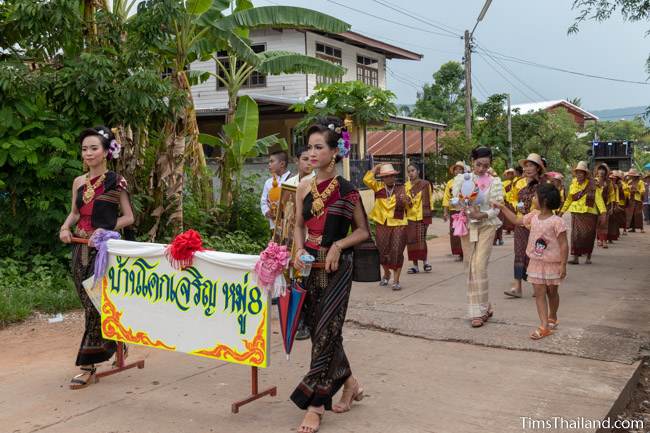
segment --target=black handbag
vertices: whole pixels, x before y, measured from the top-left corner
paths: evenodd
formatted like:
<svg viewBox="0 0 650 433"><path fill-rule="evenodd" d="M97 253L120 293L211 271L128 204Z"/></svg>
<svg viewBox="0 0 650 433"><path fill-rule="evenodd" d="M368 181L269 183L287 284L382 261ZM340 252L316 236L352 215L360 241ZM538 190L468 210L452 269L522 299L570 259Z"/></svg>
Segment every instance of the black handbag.
<svg viewBox="0 0 650 433"><path fill-rule="evenodd" d="M370 226L366 216L366 225L368 228L369 235L368 239L353 247L353 267L352 280L356 282L377 282L381 280L380 257L380 253L374 241ZM366 214L362 201L361 204L365 216Z"/></svg>

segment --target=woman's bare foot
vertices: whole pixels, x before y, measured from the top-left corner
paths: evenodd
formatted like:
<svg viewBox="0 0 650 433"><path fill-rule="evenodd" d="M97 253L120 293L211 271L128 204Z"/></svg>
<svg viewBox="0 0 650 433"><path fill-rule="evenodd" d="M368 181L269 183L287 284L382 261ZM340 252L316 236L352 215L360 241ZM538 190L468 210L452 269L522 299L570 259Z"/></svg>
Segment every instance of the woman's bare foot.
<svg viewBox="0 0 650 433"><path fill-rule="evenodd" d="M319 431L321 420L324 413L324 407L322 406L317 407L309 406L302 421L301 425L297 428L297 433L315 433Z"/></svg>
<svg viewBox="0 0 650 433"><path fill-rule="evenodd" d="M336 413L343 413L348 411L351 409L352 401L361 401L364 396L364 390L360 386L358 382L354 377L350 376L351 377L347 379L343 389L340 401L332 406L332 411Z"/></svg>

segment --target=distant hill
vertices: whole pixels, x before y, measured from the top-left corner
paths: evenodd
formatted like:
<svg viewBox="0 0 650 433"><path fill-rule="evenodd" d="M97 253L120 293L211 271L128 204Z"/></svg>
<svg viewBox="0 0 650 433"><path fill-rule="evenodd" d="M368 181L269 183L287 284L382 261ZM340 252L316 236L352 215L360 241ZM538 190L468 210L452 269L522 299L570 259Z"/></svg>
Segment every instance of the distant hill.
<svg viewBox="0 0 650 433"><path fill-rule="evenodd" d="M647 107L643 106L639 106L635 107L628 107L612 109L592 110L590 109L586 110L598 116L601 121L611 121L624 119L625 120L630 120L636 117L641 116L645 113ZM650 119L645 119L646 125L650 126Z"/></svg>

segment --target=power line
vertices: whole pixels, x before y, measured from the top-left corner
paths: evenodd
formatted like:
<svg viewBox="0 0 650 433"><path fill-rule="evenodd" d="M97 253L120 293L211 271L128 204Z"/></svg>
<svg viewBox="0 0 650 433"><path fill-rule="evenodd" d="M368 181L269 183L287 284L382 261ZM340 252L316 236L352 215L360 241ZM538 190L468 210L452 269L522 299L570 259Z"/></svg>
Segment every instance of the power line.
<svg viewBox="0 0 650 433"><path fill-rule="evenodd" d="M549 100L545 96L538 92L522 80L508 68L496 58L486 52L484 52L487 56L503 69L506 72L536 95L543 100Z"/></svg>
<svg viewBox="0 0 650 433"><path fill-rule="evenodd" d="M409 12L402 8L398 8L387 2L380 0L371 0L374 2L390 9L401 14L411 18L417 21L443 31L452 35L459 38L462 38L462 35L458 32L452 31L439 25L435 24L429 20L426 20L418 16L411 12Z"/></svg>
<svg viewBox="0 0 650 433"><path fill-rule="evenodd" d="M458 37L447 33L443 33L417 27L413 26L386 18L376 15L371 14L366 11L354 8L348 5L338 2L334 0L324 0L337 5L343 7L347 10L351 10L362 14L365 16L370 16L377 19L394 24L407 28L440 36L452 38L456 39Z"/></svg>
<svg viewBox="0 0 650 433"><path fill-rule="evenodd" d="M406 78L401 77L394 72L394 71L388 68L387 67L387 71L390 75L392 77L396 80L413 88L418 91L419 91L423 88L416 83Z"/></svg>
<svg viewBox="0 0 650 433"><path fill-rule="evenodd" d="M486 99L489 97L489 93L486 89L474 74L472 72L472 81L477 83L477 89L482 93L484 98Z"/></svg>
<svg viewBox="0 0 650 433"><path fill-rule="evenodd" d="M527 93L522 90L506 77L504 74L491 64L481 52L477 52L477 53L489 67L493 69L498 74L515 89L521 94L527 98L530 102L534 102L534 98L531 98Z"/></svg>
<svg viewBox="0 0 650 433"><path fill-rule="evenodd" d="M650 82L646 82L623 79L586 73L567 69L559 67L547 65L524 59L504 54L483 47L479 47L483 52L487 54L489 53L501 59L502 60L536 67L544 69L556 71L585 77L617 82L632 84L646 85L650 85Z"/></svg>

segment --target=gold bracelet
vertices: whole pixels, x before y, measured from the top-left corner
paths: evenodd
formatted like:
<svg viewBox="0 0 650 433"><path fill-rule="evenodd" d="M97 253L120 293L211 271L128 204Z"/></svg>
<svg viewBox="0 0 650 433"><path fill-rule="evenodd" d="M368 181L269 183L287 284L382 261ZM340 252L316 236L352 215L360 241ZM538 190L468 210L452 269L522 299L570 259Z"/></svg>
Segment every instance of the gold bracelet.
<svg viewBox="0 0 650 433"><path fill-rule="evenodd" d="M66 231L70 232L71 230L70 228L66 227L61 227L59 233L61 233L65 231Z"/></svg>

